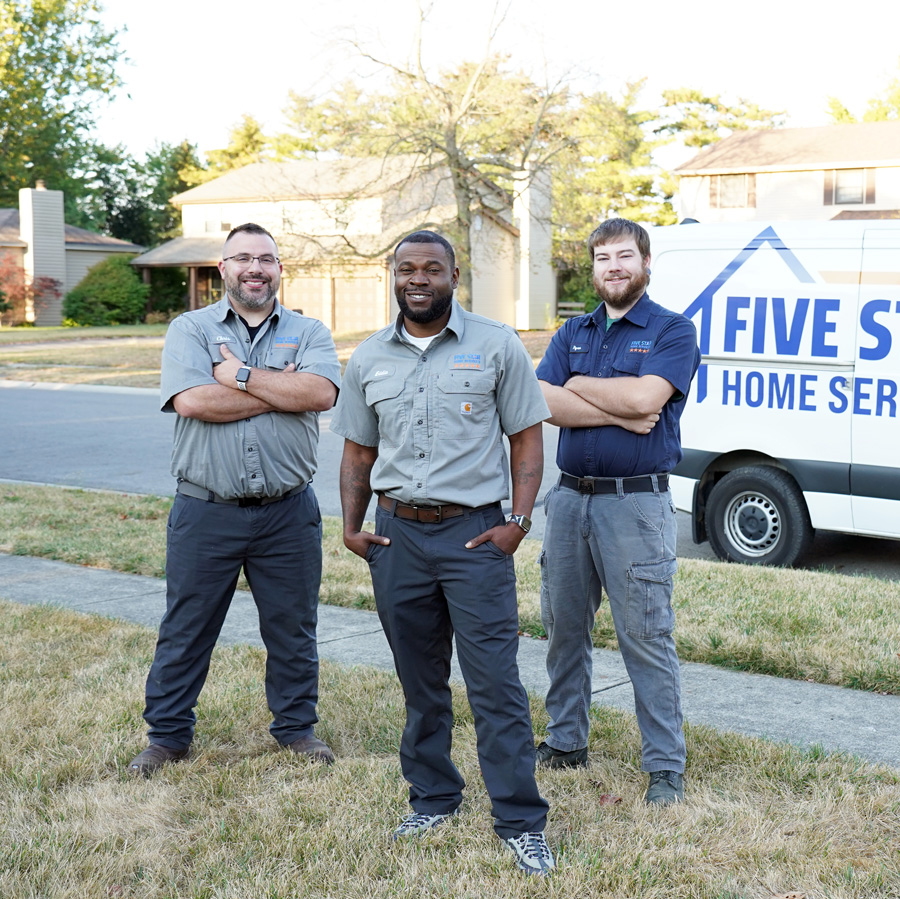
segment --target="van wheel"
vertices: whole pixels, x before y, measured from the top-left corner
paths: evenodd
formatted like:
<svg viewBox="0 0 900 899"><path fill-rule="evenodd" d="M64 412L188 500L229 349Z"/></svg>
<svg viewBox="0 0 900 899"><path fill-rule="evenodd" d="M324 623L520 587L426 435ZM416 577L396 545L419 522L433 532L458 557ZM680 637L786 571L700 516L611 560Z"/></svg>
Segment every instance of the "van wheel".
<svg viewBox="0 0 900 899"><path fill-rule="evenodd" d="M716 554L723 560L753 564L790 567L809 548L814 532L802 494L793 478L781 470L773 467L748 467L731 472L718 481L710 493L706 513L709 541Z"/></svg>

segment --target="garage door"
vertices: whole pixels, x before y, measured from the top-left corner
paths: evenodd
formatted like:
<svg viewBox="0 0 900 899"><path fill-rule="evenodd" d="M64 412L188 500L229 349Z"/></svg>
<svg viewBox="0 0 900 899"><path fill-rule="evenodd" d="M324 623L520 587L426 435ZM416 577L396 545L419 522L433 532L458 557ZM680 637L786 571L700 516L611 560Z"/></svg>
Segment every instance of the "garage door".
<svg viewBox="0 0 900 899"><path fill-rule="evenodd" d="M387 325L383 283L378 277L362 277L356 278L334 277L335 308L334 313L334 334L343 334L362 332L369 333Z"/></svg>

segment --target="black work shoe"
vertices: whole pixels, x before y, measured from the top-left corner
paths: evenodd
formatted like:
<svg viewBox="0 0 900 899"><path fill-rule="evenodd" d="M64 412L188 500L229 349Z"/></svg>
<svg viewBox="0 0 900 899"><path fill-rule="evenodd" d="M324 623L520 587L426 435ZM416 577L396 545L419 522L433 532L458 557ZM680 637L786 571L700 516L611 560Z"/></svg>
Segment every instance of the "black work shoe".
<svg viewBox="0 0 900 899"><path fill-rule="evenodd" d="M647 805L666 806L684 801L683 775L677 772L664 770L650 773L648 790L645 795L644 800Z"/></svg>
<svg viewBox="0 0 900 899"><path fill-rule="evenodd" d="M137 776L149 776L167 763L173 763L181 761L187 758L190 752L189 748L179 749L174 749L158 744L151 743L147 748L132 760L127 769L130 774Z"/></svg>
<svg viewBox="0 0 900 899"><path fill-rule="evenodd" d="M562 751L549 746L546 742L542 742L536 749L536 766L546 768L562 768L587 767L588 761L588 754L587 747L571 751Z"/></svg>
<svg viewBox="0 0 900 899"><path fill-rule="evenodd" d="M335 757L331 749L324 742L313 735L309 734L287 744L287 748L293 753L306 756L316 761L322 762L328 765L332 765L335 761Z"/></svg>

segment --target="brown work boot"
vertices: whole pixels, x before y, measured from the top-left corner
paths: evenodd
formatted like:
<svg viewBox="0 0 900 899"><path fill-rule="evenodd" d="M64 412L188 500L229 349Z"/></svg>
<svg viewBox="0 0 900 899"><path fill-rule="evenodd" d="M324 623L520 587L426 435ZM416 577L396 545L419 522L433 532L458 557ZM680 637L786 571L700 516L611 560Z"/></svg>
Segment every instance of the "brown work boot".
<svg viewBox="0 0 900 899"><path fill-rule="evenodd" d="M324 742L313 735L313 733L300 738L286 745L289 750L298 755L304 755L314 760L330 765L334 763L335 757L331 749Z"/></svg>
<svg viewBox="0 0 900 899"><path fill-rule="evenodd" d="M137 776L149 776L167 763L173 763L181 761L187 758L190 752L189 747L181 749L172 749L160 744L151 743L147 748L131 761L128 767L128 773Z"/></svg>

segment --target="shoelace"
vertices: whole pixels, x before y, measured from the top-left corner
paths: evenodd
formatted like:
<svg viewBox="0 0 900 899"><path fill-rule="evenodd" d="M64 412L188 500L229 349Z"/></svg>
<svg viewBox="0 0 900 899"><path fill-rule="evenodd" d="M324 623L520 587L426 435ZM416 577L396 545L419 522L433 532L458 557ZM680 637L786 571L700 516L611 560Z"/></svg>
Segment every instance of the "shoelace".
<svg viewBox="0 0 900 899"><path fill-rule="evenodd" d="M415 813L407 816L402 820L398 830L411 830L418 829L424 826L434 823L437 818L439 820L447 816L425 814L419 813Z"/></svg>
<svg viewBox="0 0 900 899"><path fill-rule="evenodd" d="M549 848L544 838L542 833L536 832L523 833L519 838L515 839L516 844L520 847L522 855L526 857L538 866L542 867L550 862L551 857Z"/></svg>

